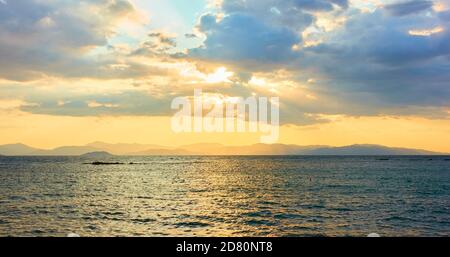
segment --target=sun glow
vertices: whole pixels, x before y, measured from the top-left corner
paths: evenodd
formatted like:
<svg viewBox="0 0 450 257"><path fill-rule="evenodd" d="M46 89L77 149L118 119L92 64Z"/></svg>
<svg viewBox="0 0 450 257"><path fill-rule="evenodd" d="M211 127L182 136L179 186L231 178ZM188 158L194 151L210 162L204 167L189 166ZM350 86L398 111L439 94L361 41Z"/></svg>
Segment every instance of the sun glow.
<svg viewBox="0 0 450 257"><path fill-rule="evenodd" d="M209 74L205 76L204 80L208 83L220 83L225 82L229 83L232 82L228 79L232 76L233 76L233 72L227 71L228 70L224 67L220 67L213 73Z"/></svg>
<svg viewBox="0 0 450 257"><path fill-rule="evenodd" d="M436 2L433 6L433 10L437 12L442 12L447 10L448 8L448 6L443 2Z"/></svg>
<svg viewBox="0 0 450 257"><path fill-rule="evenodd" d="M250 85L262 87L266 85L267 83L265 79L263 78L261 78L253 76L249 82L248 82Z"/></svg>

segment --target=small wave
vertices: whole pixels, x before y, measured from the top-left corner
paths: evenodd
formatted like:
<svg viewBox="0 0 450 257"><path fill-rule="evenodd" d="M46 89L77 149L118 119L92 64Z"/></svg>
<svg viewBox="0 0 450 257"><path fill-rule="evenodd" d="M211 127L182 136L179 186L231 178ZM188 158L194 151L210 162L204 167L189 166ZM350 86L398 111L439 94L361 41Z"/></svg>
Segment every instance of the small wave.
<svg viewBox="0 0 450 257"><path fill-rule="evenodd" d="M253 226L257 226L261 225L272 226L277 225L272 221L261 219L251 219L244 222L247 224Z"/></svg>
<svg viewBox="0 0 450 257"><path fill-rule="evenodd" d="M103 217L102 219L113 221L126 221L126 219L113 217Z"/></svg>
<svg viewBox="0 0 450 257"><path fill-rule="evenodd" d="M191 189L190 192L197 193L207 192L211 190L207 189ZM184 181L183 182L184 184Z"/></svg>
<svg viewBox="0 0 450 257"><path fill-rule="evenodd" d="M324 186L327 188L339 188L337 189L341 188L343 189L347 188L351 188L355 186L354 185L340 184L331 184Z"/></svg>
<svg viewBox="0 0 450 257"><path fill-rule="evenodd" d="M262 217L271 216L272 214L272 212L267 210L261 210L261 211L245 213L244 215L250 217Z"/></svg>
<svg viewBox="0 0 450 257"><path fill-rule="evenodd" d="M129 197L133 199L133 198L140 199L153 199L153 197L149 196L137 196L135 197Z"/></svg>
<svg viewBox="0 0 450 257"><path fill-rule="evenodd" d="M192 228L201 227L205 227L210 226L210 224L201 222L197 222L193 221L194 222L181 222L175 223L175 226L178 227L188 227Z"/></svg>
<svg viewBox="0 0 450 257"><path fill-rule="evenodd" d="M35 229L30 232L33 234L39 234L40 235L45 233L45 231L39 229Z"/></svg>
<svg viewBox="0 0 450 257"><path fill-rule="evenodd" d="M416 219L408 217L400 216L390 216L392 217L388 217L383 220L390 221L417 221Z"/></svg>
<svg viewBox="0 0 450 257"><path fill-rule="evenodd" d="M151 233L153 234L151 235L160 236L168 236L171 234L164 232L156 231Z"/></svg>
<svg viewBox="0 0 450 257"><path fill-rule="evenodd" d="M309 209L321 209L325 208L325 205L321 204L303 204L305 205L300 205L300 208Z"/></svg>
<svg viewBox="0 0 450 257"><path fill-rule="evenodd" d="M156 220L157 219L147 218L137 218L135 219L131 219L132 222L137 223L146 223L155 222Z"/></svg>
<svg viewBox="0 0 450 257"><path fill-rule="evenodd" d="M283 237L293 238L297 237L320 237L320 235L313 234L307 233L287 233L280 236Z"/></svg>
<svg viewBox="0 0 450 257"><path fill-rule="evenodd" d="M9 199L9 200L18 201L23 201L27 200L27 198L23 196L22 196L12 195L14 196L10 196Z"/></svg>
<svg viewBox="0 0 450 257"><path fill-rule="evenodd" d="M302 230L311 231L318 231L321 229L316 226L299 225L295 225L297 226L292 226L291 229L297 231L304 231ZM310 233L309 231L308 233Z"/></svg>
<svg viewBox="0 0 450 257"><path fill-rule="evenodd" d="M348 212L353 211L352 209L344 207L337 207L335 208L330 208L327 210L333 211L344 212Z"/></svg>
<svg viewBox="0 0 450 257"><path fill-rule="evenodd" d="M102 214L106 215L117 216L124 215L125 213L123 212L118 211L114 212L103 212Z"/></svg>
<svg viewBox="0 0 450 257"><path fill-rule="evenodd" d="M98 229L97 226L93 225L87 225L85 228L89 230L97 230Z"/></svg>
<svg viewBox="0 0 450 257"><path fill-rule="evenodd" d="M281 214L276 214L275 213L274 218L279 219L293 219L304 218L304 216L299 214L287 213L279 213Z"/></svg>
<svg viewBox="0 0 450 257"><path fill-rule="evenodd" d="M309 222L316 223L323 223L323 220L321 218L317 217L313 217L311 219L310 217L307 221Z"/></svg>
<svg viewBox="0 0 450 257"><path fill-rule="evenodd" d="M257 204L266 205L276 205L277 203L276 202L268 201L258 201Z"/></svg>
<svg viewBox="0 0 450 257"><path fill-rule="evenodd" d="M96 219L103 220L122 221L125 221L124 215L126 215L122 212L102 212L100 213L96 213L91 217L92 216L87 216L81 217L85 220L98 220Z"/></svg>

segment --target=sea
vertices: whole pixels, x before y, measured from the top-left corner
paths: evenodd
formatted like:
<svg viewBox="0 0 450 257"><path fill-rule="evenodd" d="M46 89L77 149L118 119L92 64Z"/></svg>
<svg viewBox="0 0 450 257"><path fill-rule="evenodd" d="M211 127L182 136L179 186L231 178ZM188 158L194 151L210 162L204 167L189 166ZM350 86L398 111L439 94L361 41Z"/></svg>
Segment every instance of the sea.
<svg viewBox="0 0 450 257"><path fill-rule="evenodd" d="M332 237L361 236L376 233L383 237L412 236L450 236L450 156L159 156L135 157L115 157L97 160L78 157L0 157L0 236L64 237L72 233L85 237L101 236L154 237L176 236L275 237L305 237L328 236Z"/></svg>

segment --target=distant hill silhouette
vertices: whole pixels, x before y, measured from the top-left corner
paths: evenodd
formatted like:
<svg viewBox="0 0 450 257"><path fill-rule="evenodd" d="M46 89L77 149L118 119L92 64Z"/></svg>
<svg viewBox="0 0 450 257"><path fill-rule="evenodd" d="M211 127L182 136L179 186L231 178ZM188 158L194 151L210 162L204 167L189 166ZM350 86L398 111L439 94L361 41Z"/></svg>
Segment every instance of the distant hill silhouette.
<svg viewBox="0 0 450 257"><path fill-rule="evenodd" d="M367 144L365 145L355 145L340 147L324 147L316 149L311 149L307 154L314 155L433 155L440 154L435 152L417 149L395 148L377 145L371 145Z"/></svg>
<svg viewBox="0 0 450 257"><path fill-rule="evenodd" d="M97 149L102 149L102 151L106 151L109 153L113 154L120 155L128 153L141 152L151 149L161 149L163 150L172 149L171 147L167 147L158 145L148 144L137 144L135 143L131 144L121 143L113 144L102 142L96 142L86 145L90 147Z"/></svg>
<svg viewBox="0 0 450 257"><path fill-rule="evenodd" d="M113 157L115 156L105 151L99 151L97 152L92 152L81 155L81 157L88 158L108 158Z"/></svg>
<svg viewBox="0 0 450 257"><path fill-rule="evenodd" d="M296 145L274 144L257 144L245 146L226 146L219 144L195 144L179 147L182 149L200 154L213 155L292 155L307 154L307 151L310 150L315 149L322 146L300 146Z"/></svg>
<svg viewBox="0 0 450 257"><path fill-rule="evenodd" d="M300 146L296 145L274 144L270 145L266 144L257 144L246 146L222 146L215 144L210 146L202 144L199 148L198 145L183 146L182 149L200 154L225 155L430 155L443 154L440 153L416 149L398 148L394 148L378 145L353 145L341 147L319 146Z"/></svg>
<svg viewBox="0 0 450 257"><path fill-rule="evenodd" d="M103 150L101 149L100 149L88 146L62 146L64 147L60 147L50 150L39 150L32 153L32 155L53 156L74 156L81 155L92 152L98 152Z"/></svg>
<svg viewBox="0 0 450 257"><path fill-rule="evenodd" d="M0 155L15 156L20 156L41 155L48 156L52 155L57 156L76 156L81 155L85 157L93 156L106 157L114 155L134 155L138 156L149 155L439 155L437 154L445 155L445 153L441 153L417 149L388 147L379 145L361 144L340 147L322 146L304 146L280 144L258 144L243 146L227 146L213 143L195 144L187 145L175 148L156 145L142 144L111 144L100 142L97 142L83 146L64 146L49 150L39 149L20 144L0 145Z"/></svg>
<svg viewBox="0 0 450 257"><path fill-rule="evenodd" d="M0 154L5 155L30 155L37 151L41 150L36 148L35 148L22 144L9 144L5 145L0 145Z"/></svg>
<svg viewBox="0 0 450 257"><path fill-rule="evenodd" d="M181 149L151 149L147 150L139 152L129 153L128 155L146 156L155 155L193 155L198 154L198 153L185 150Z"/></svg>

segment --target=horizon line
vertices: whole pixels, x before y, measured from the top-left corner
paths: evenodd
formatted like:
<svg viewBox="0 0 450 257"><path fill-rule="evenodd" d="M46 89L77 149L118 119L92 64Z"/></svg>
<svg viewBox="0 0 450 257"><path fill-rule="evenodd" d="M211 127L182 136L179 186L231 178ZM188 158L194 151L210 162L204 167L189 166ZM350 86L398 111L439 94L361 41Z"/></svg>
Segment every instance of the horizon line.
<svg viewBox="0 0 450 257"><path fill-rule="evenodd" d="M21 145L39 150L49 151L54 150L65 147L91 147L96 148L91 144L95 144L122 145L137 145L144 146L148 145L153 147L142 151L153 150L187 150L183 149L190 146L203 145L216 145L222 147L247 147L260 145L267 146L273 146L277 145L297 147L306 147L329 148L339 148L357 146L365 146L382 147L394 149L415 150L428 152L436 154L449 155L450 152L443 151L429 150L424 148L420 148L400 146L392 146L379 144L363 143L358 143L339 145L328 145L316 144L304 145L284 143L275 143L271 144L263 143L258 143L239 145L229 145L221 143L213 142L203 142L187 144L175 146L164 145L148 143L138 143L134 142L130 143L112 143L101 141L95 141L86 144L76 145L60 145L55 147L49 148L36 147L29 144L20 142L16 143L8 143L4 144L0 143L0 147L5 146ZM206 155L204 154L199 154L194 152L192 155ZM103 151L108 152L103 149L98 149L99 151ZM265 155L263 154L254 154L257 155ZM302 155L300 154L292 154L295 155ZM188 154L181 154L184 155L190 155ZM215 153L210 155L216 155ZM279 155L278 153L273 155ZM242 154L236 154L239 155L244 155ZM127 155L119 154L125 156ZM133 152L128 153L132 154ZM161 147L163 148L156 148Z"/></svg>

